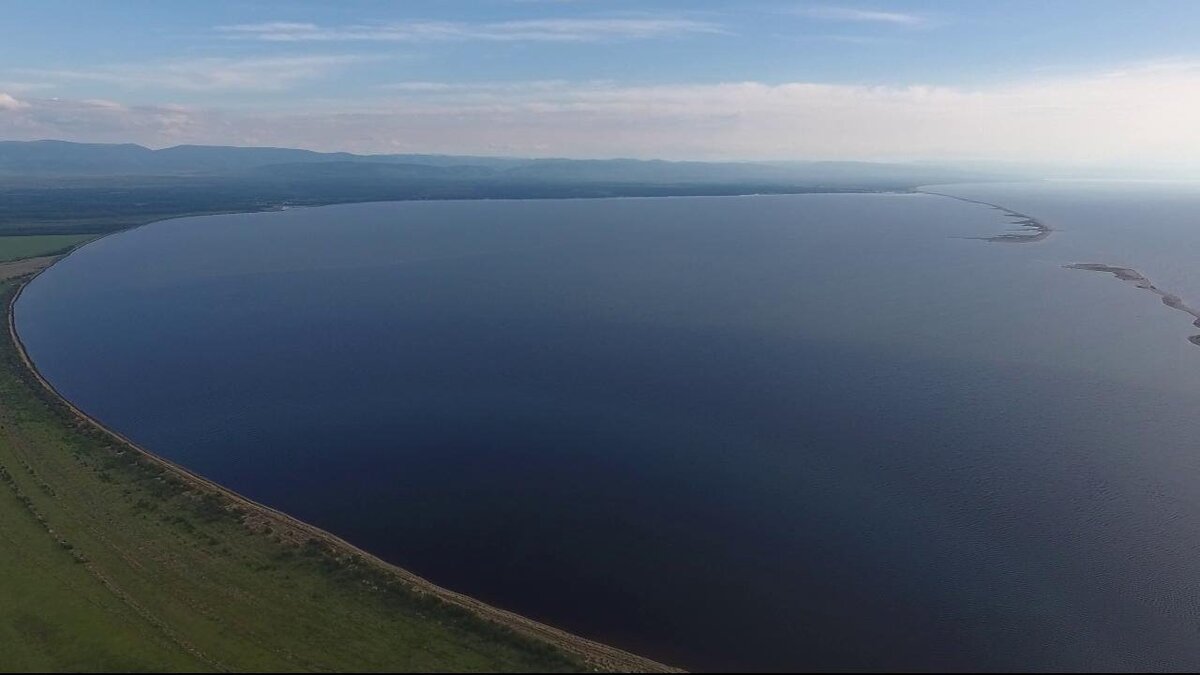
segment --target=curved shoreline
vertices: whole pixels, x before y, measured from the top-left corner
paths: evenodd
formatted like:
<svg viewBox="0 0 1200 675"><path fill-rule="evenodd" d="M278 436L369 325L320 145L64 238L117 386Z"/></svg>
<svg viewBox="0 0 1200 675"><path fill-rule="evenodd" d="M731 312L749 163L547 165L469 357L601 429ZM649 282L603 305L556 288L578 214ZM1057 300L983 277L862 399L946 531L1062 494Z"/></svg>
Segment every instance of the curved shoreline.
<svg viewBox="0 0 1200 675"><path fill-rule="evenodd" d="M1099 263L1074 263L1063 266L1068 269L1109 273L1119 280L1129 283L1140 289L1148 291L1158 296L1163 304L1168 307L1188 314L1193 318L1192 325L1200 329L1200 310L1188 305L1180 296L1163 290L1156 286L1146 277L1135 269ZM1200 335L1193 335L1188 338L1192 344L1200 346Z"/></svg>
<svg viewBox="0 0 1200 675"><path fill-rule="evenodd" d="M29 356L16 328L15 307L25 287L51 265L18 281L6 308L8 336L24 368L52 399L77 420L97 430L154 465L172 473L191 489L217 495L225 501L226 508L241 511L243 525L253 531L271 530L287 533L287 539L295 544L316 543L333 553L350 557L373 566L396 577L416 593L429 595L470 612L480 618L510 629L517 633L552 645L600 669L618 672L686 672L624 650L587 639L442 587L418 575L382 559L326 531L238 493L148 450L84 412L61 394L38 370Z"/></svg>
<svg viewBox="0 0 1200 675"><path fill-rule="evenodd" d="M923 190L919 188L913 192L952 199L968 203L986 206L1000 211L1009 217L1016 219L1010 223L1024 229L1022 231L1008 232L988 237L974 237L982 240L995 243L1034 243L1048 238L1053 232L1053 227L1034 217L995 203L938 192Z"/></svg>
<svg viewBox="0 0 1200 675"><path fill-rule="evenodd" d="M333 552L355 557L395 576L414 592L427 594L515 632L552 645L583 660L599 670L614 672L653 672L678 673L689 672L621 649L585 638L445 588L368 552L333 534L247 497L148 450L84 412L58 391L40 372L28 354L16 328L15 307L25 288L41 274L83 248L105 239L165 221L216 216L267 213L284 210L318 208L378 202L336 202L328 204L284 205L252 211L228 211L185 213L158 218L108 232L78 244L58 255L43 257L49 262L39 269L7 277L16 287L7 304L8 336L24 368L47 394L77 420L97 430L155 465L172 473L191 488L215 494L225 499L232 510L243 510L243 525L256 533L268 529L277 533L292 530L291 543L302 544L307 540L319 542ZM919 189L904 191L824 191L808 193L762 193L727 195L677 195L566 197L557 199L570 200L625 200L770 197L815 194L873 194L896 195L921 193ZM484 201L530 201L525 198L490 199ZM434 201L480 201L473 199L433 200Z"/></svg>
<svg viewBox="0 0 1200 675"><path fill-rule="evenodd" d="M244 496L143 447L84 412L58 391L40 372L30 357L16 328L15 307L25 288L42 273L84 247L110 237L170 220L279 210L265 209L261 211L180 214L145 222L126 228L109 232L75 246L53 259L44 267L23 277L14 275L11 281L17 286L6 307L9 338L24 368L47 394L77 420L93 428L157 466L172 473L191 489L221 496L229 509L241 512L243 525L252 531L288 532L284 539L295 545L313 540L336 555L353 557L394 576L416 593L427 594L522 635L550 644L601 670L621 672L687 672L617 648L587 639L442 587L416 574L382 559L329 532ZM1049 235L1052 229L1035 219L997 204L916 188L909 192L893 193L867 192L871 194L928 194L987 206L1022 220L1016 224L1036 229L1035 233L1012 233L976 238L988 241L1017 243L1042 240ZM660 199L664 197L602 197L598 199ZM713 195L720 198L775 195ZM290 208L317 208L342 204L324 204Z"/></svg>

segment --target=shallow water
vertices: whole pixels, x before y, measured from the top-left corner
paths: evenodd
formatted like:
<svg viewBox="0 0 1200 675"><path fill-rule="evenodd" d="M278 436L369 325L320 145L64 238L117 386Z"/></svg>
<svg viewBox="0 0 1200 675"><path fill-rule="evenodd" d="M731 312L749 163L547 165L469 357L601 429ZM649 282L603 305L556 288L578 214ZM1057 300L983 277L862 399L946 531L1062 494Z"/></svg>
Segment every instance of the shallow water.
<svg viewBox="0 0 1200 675"><path fill-rule="evenodd" d="M71 401L141 444L239 491L323 527L436 582L579 633L692 669L943 668L1200 668L1200 358L1189 316L1109 274L1063 267L1076 262L1130 267L1171 293L1200 301L1200 191L1190 187L1024 184L937 188L1028 213L1054 227L1052 237L1030 245L983 241L1009 227L1002 213L980 205L927 195L816 195L720 198L383 203L171 220L102 239L75 253L30 284L17 305L18 329L38 367Z"/></svg>

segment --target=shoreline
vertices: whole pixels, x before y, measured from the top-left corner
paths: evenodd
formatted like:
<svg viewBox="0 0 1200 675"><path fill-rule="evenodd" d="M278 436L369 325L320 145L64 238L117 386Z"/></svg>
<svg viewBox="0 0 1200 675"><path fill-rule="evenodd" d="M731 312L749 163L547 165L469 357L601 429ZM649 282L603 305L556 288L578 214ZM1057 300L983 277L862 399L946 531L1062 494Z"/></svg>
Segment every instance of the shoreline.
<svg viewBox="0 0 1200 675"><path fill-rule="evenodd" d="M658 194L572 194L549 196L527 195L495 197L490 196L382 197L335 198L326 200L302 201L283 200L236 206L227 206L188 211L119 215L115 217L123 223L109 228L110 221L103 221L97 226L101 229L86 229L91 220L83 219L79 221L41 226L28 224L15 230L9 230L10 224L0 225L0 236L19 236L88 234L95 237L70 249L72 250L103 237L162 221L190 217L263 213L341 205L385 203L490 202L568 201L585 200L627 200L715 198L778 197L813 195L856 195L869 194L892 195L917 194L921 192L919 185L900 185L888 187L844 187L818 186L782 188L764 191L701 191L693 193L669 191ZM21 222L39 222L36 216Z"/></svg>
<svg viewBox="0 0 1200 675"><path fill-rule="evenodd" d="M834 189L800 192L786 192L674 195L598 195L594 196L477 198L402 199L353 201L338 201L307 204L290 204L283 202L252 210L226 210L183 212L176 214L158 216L117 229L97 233L91 238L56 253L0 262L0 281L10 280L24 285L45 270L81 249L107 238L159 223L179 219L237 215L250 215L308 209L367 204L414 203L528 202L532 201L623 200L639 200L761 198L814 195L873 195L894 196L934 194L915 187L892 190L857 189L838 190ZM46 263L39 268L17 271L18 267L36 260ZM37 236L22 234L0 234L0 236ZM32 274L28 280L18 281L21 276ZM941 195L957 199L950 195Z"/></svg>
<svg viewBox="0 0 1200 675"><path fill-rule="evenodd" d="M416 574L382 559L331 533L253 500L148 450L84 412L66 398L39 372L29 356L16 328L15 306L26 286L67 255L63 255L49 265L25 277L13 280L16 286L6 306L8 337L18 356L22 367L52 400L77 421L93 428L150 463L171 473L191 490L215 495L223 500L226 510L240 513L243 526L256 533L269 529L287 534L286 540L297 545L316 544L336 556L345 556L397 578L414 593L431 596L469 612L479 618L512 630L516 633L553 646L597 668L617 672L686 672L624 650L578 636L563 630L488 604L461 593L444 588Z"/></svg>
<svg viewBox="0 0 1200 675"><path fill-rule="evenodd" d="M25 371L50 398L76 421L97 430L116 443L180 479L189 490L218 496L225 504L226 509L239 515L242 526L253 532L286 533L283 540L292 545L316 544L336 557L362 563L391 576L415 593L430 596L516 633L553 646L598 669L622 672L687 672L639 655L576 635L440 586L412 572L380 558L332 533L298 519L284 512L253 500L143 447L84 412L58 391L39 371L29 355L16 328L15 307L26 287L43 272L82 248L108 237L169 220L236 214L251 214L376 202L336 202L327 204L275 205L252 211L197 212L166 216L106 233L72 247L59 255L40 258L41 268L9 276L14 288L6 307L9 339ZM1035 228L1034 234L1010 233L977 239L1008 242L1038 241L1049 235L1052 229L1033 218L996 204L916 188L903 191L856 191L849 194L874 194L892 196L925 194L988 206L1012 217L1022 219L1021 226ZM739 198L792 196L797 193L728 195L582 196L557 198L564 200L639 200L706 197L711 198ZM451 200L401 200L405 203L412 201L474 202L480 199L455 199ZM533 201L525 198L483 199L483 201ZM802 194L847 194L847 191L822 191Z"/></svg>
<svg viewBox="0 0 1200 675"><path fill-rule="evenodd" d="M1067 269L1097 272L1110 274L1119 280L1130 284L1139 289L1148 291L1159 297L1162 304L1167 307L1187 314L1193 318L1192 325L1200 329L1200 310L1194 308L1188 304L1179 296L1159 288L1140 272L1132 268L1110 265L1102 263L1073 263L1062 266ZM1192 335L1188 339L1193 345L1200 346L1200 335Z"/></svg>
<svg viewBox="0 0 1200 675"><path fill-rule="evenodd" d="M15 287L6 306L9 338L24 369L44 392L73 419L97 430L123 447L182 480L189 489L219 496L228 510L240 513L243 526L254 532L288 533L284 540L296 545L314 542L337 557L348 557L392 576L416 593L431 596L483 619L538 641L552 645L598 669L622 672L687 672L620 649L590 640L440 586L414 573L380 558L331 533L243 495L148 450L84 412L59 392L38 370L28 353L16 327L15 308L25 288L43 272L84 247L112 236L169 220L238 214L251 214L367 203L355 201L297 205L277 204L251 211L196 212L165 216L106 233L76 245L58 255L39 258L40 268L10 275L9 280ZM998 205L914 188L906 190L826 190L798 193L762 193L698 195L576 196L556 198L563 200L648 200L652 199L776 197L817 194L873 194L891 196L926 194L986 205L1012 216L1038 221ZM463 202L486 201L547 201L533 198L486 199L390 200L386 202L439 201ZM1012 234L980 239L1002 241L1025 241L1030 235ZM1049 235L1049 227L1039 231L1039 239ZM13 263L28 263L28 259Z"/></svg>
<svg viewBox="0 0 1200 675"><path fill-rule="evenodd" d="M989 207L1002 212L1005 216L1015 219L1009 223L1024 229L1013 232L1007 232L986 237L971 237L994 243L1033 243L1041 241L1049 237L1054 231L1052 227L1035 217L1011 209L1000 204L939 192L929 191L918 188L913 191L920 194L931 195Z"/></svg>

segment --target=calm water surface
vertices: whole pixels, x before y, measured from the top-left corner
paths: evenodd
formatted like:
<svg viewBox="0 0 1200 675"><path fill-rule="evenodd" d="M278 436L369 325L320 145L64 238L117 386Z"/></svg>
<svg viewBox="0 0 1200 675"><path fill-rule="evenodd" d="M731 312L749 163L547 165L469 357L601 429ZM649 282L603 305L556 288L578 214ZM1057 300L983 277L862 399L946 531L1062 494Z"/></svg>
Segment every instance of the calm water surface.
<svg viewBox="0 0 1200 675"><path fill-rule="evenodd" d="M1020 245L982 242L1008 227L999 211L928 195L810 195L773 197L365 204L168 221L109 237L73 254L29 285L16 308L19 331L42 373L83 409L162 455L324 528L441 584L574 631L692 669L944 668L1200 668L1200 349L1188 342L1192 318L1111 275L1063 268L1068 263L1095 262L1136 268L1165 290L1200 302L1200 190L1182 186L1027 184L942 188L1039 216L1057 230L1044 242Z"/></svg>

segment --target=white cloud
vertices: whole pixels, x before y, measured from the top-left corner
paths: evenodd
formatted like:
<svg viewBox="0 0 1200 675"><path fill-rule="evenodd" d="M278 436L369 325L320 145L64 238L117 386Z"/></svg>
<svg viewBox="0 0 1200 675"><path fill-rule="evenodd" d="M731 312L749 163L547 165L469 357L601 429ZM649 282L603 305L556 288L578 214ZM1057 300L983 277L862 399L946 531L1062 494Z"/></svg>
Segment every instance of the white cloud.
<svg viewBox="0 0 1200 675"><path fill-rule="evenodd" d="M115 109L98 104L26 98L27 107L0 114L0 138L63 137L79 140L132 140L155 146L181 142L279 145L372 152L489 153L591 157L620 156L710 159L736 158L749 159L985 159L1064 162L1189 162L1196 166L1200 142L1200 64L1177 60L1082 76L1034 79L980 88L741 82L628 87L608 82L399 82L386 91L384 100L351 108L335 101L309 103L298 112L232 113L162 107Z"/></svg>
<svg viewBox="0 0 1200 675"><path fill-rule="evenodd" d="M27 69L20 72L55 81L88 81L128 88L161 88L192 91L276 91L285 89L301 81L315 79L329 75L345 65L363 61L364 57L353 55L302 55L291 56L248 58L227 58L221 57L177 59L153 63L104 65L87 68L51 70Z"/></svg>
<svg viewBox="0 0 1200 675"><path fill-rule="evenodd" d="M142 142L163 145L186 142L190 138L211 137L221 132L220 116L175 106L127 106L109 101L77 101L54 99L28 99L21 108L0 115L0 137L9 140L53 138L67 140L105 142Z"/></svg>
<svg viewBox="0 0 1200 675"><path fill-rule="evenodd" d="M29 106L28 104L20 100L19 100L7 93L0 92L0 111L7 111L18 110Z"/></svg>
<svg viewBox="0 0 1200 675"><path fill-rule="evenodd" d="M505 42L523 41L536 42L591 42L624 39L642 39L725 32L720 26L709 22L673 17L638 16L621 18L545 19L477 23L437 21L415 21L372 25L322 26L310 23L274 22L221 26L216 29L230 37L273 42L336 42L369 41L418 42L466 40Z"/></svg>
<svg viewBox="0 0 1200 675"><path fill-rule="evenodd" d="M809 6L796 9L794 13L812 18L836 21L863 22L881 23L905 26L917 26L927 23L927 18L917 14L889 11L872 10L835 6Z"/></svg>
<svg viewBox="0 0 1200 675"><path fill-rule="evenodd" d="M529 81L450 82L416 81L406 81L380 85L380 90L412 94L443 95L463 95L468 96L484 93L514 93L527 94L538 91L546 92L567 90L581 85L565 80L535 80Z"/></svg>

